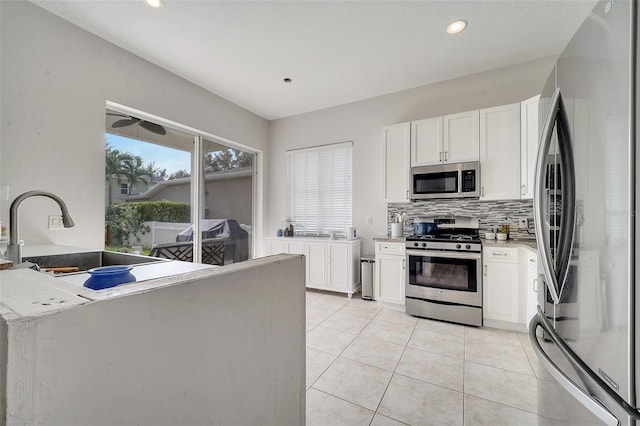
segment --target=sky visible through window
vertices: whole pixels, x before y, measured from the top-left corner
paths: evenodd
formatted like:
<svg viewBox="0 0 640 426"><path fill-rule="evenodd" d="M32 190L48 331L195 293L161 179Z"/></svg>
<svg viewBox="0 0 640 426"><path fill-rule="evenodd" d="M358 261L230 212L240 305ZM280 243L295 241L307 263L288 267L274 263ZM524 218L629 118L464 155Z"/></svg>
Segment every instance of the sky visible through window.
<svg viewBox="0 0 640 426"><path fill-rule="evenodd" d="M106 142L114 149L142 157L145 166L151 162L155 162L155 169L166 169L168 175L177 171L182 170L190 171L191 165L191 156L189 152L179 150L124 137L118 135L106 133Z"/></svg>

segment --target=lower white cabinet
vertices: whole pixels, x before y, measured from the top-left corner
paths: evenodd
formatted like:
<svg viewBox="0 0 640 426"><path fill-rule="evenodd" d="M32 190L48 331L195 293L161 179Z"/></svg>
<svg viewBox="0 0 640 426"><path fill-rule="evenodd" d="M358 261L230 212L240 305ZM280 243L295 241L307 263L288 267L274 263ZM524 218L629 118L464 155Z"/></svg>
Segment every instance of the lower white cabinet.
<svg viewBox="0 0 640 426"><path fill-rule="evenodd" d="M537 260L537 253L533 251L523 248L524 254L522 257L524 262L521 266L526 284L526 315L524 319L524 323L528 324L533 316L537 313L538 298L538 283Z"/></svg>
<svg viewBox="0 0 640 426"><path fill-rule="evenodd" d="M388 304L399 309L404 309L405 299L406 266L405 247L405 243L391 243L379 241L375 243L375 263L374 286L374 294L376 301Z"/></svg>
<svg viewBox="0 0 640 426"><path fill-rule="evenodd" d="M488 319L514 323L518 323L520 314L519 303L519 263L518 248L486 247L483 250L483 318Z"/></svg>
<svg viewBox="0 0 640 426"><path fill-rule="evenodd" d="M282 253L291 254L304 254L306 259L306 287L345 293L350 297L358 290L360 282L360 260L361 244L360 240L332 240L315 238L298 238L277 237L266 239L269 255Z"/></svg>
<svg viewBox="0 0 640 426"><path fill-rule="evenodd" d="M304 246L303 241L297 239L285 238L274 238L268 240L268 254L277 254L281 253L292 254L304 254Z"/></svg>

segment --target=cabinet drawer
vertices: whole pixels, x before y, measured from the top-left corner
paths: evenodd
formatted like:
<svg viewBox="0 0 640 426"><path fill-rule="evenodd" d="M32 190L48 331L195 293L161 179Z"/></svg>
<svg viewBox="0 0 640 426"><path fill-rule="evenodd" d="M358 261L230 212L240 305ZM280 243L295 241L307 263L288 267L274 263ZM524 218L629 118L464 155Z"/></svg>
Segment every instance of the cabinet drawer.
<svg viewBox="0 0 640 426"><path fill-rule="evenodd" d="M515 248L488 247L483 249L483 253L484 261L495 261L509 263L514 263L518 262L518 250L519 249Z"/></svg>
<svg viewBox="0 0 640 426"><path fill-rule="evenodd" d="M405 244L401 243L376 242L376 246L375 248L376 254L386 254L405 255Z"/></svg>

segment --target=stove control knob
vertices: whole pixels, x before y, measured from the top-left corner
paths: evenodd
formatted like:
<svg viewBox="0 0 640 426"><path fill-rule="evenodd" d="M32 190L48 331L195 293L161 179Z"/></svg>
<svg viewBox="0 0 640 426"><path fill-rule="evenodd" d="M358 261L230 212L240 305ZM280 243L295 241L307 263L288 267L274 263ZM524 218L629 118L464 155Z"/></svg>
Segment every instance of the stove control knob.
<svg viewBox="0 0 640 426"><path fill-rule="evenodd" d="M414 245L414 247L418 247L419 245L419 243L415 242Z"/></svg>
<svg viewBox="0 0 640 426"><path fill-rule="evenodd" d="M471 250L471 245L469 244L468 244L464 247L469 250L470 248Z"/></svg>
<svg viewBox="0 0 640 426"><path fill-rule="evenodd" d="M461 247L461 245L460 244L456 244L456 249L460 249Z"/></svg>
<svg viewBox="0 0 640 426"><path fill-rule="evenodd" d="M424 248L428 247L427 246L427 243L424 243L423 241L422 246Z"/></svg>

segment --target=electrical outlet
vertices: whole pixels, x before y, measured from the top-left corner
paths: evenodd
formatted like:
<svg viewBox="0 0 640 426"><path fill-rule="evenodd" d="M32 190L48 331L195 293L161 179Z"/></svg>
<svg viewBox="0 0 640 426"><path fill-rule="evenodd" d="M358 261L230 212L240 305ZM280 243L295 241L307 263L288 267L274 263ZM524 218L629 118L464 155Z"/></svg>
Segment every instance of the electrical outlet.
<svg viewBox="0 0 640 426"><path fill-rule="evenodd" d="M65 229L64 226L61 215L49 215L48 218L48 229L51 230L61 230Z"/></svg>
<svg viewBox="0 0 640 426"><path fill-rule="evenodd" d="M527 217L520 217L519 220L519 228L524 229L528 229L529 225L529 221Z"/></svg>

